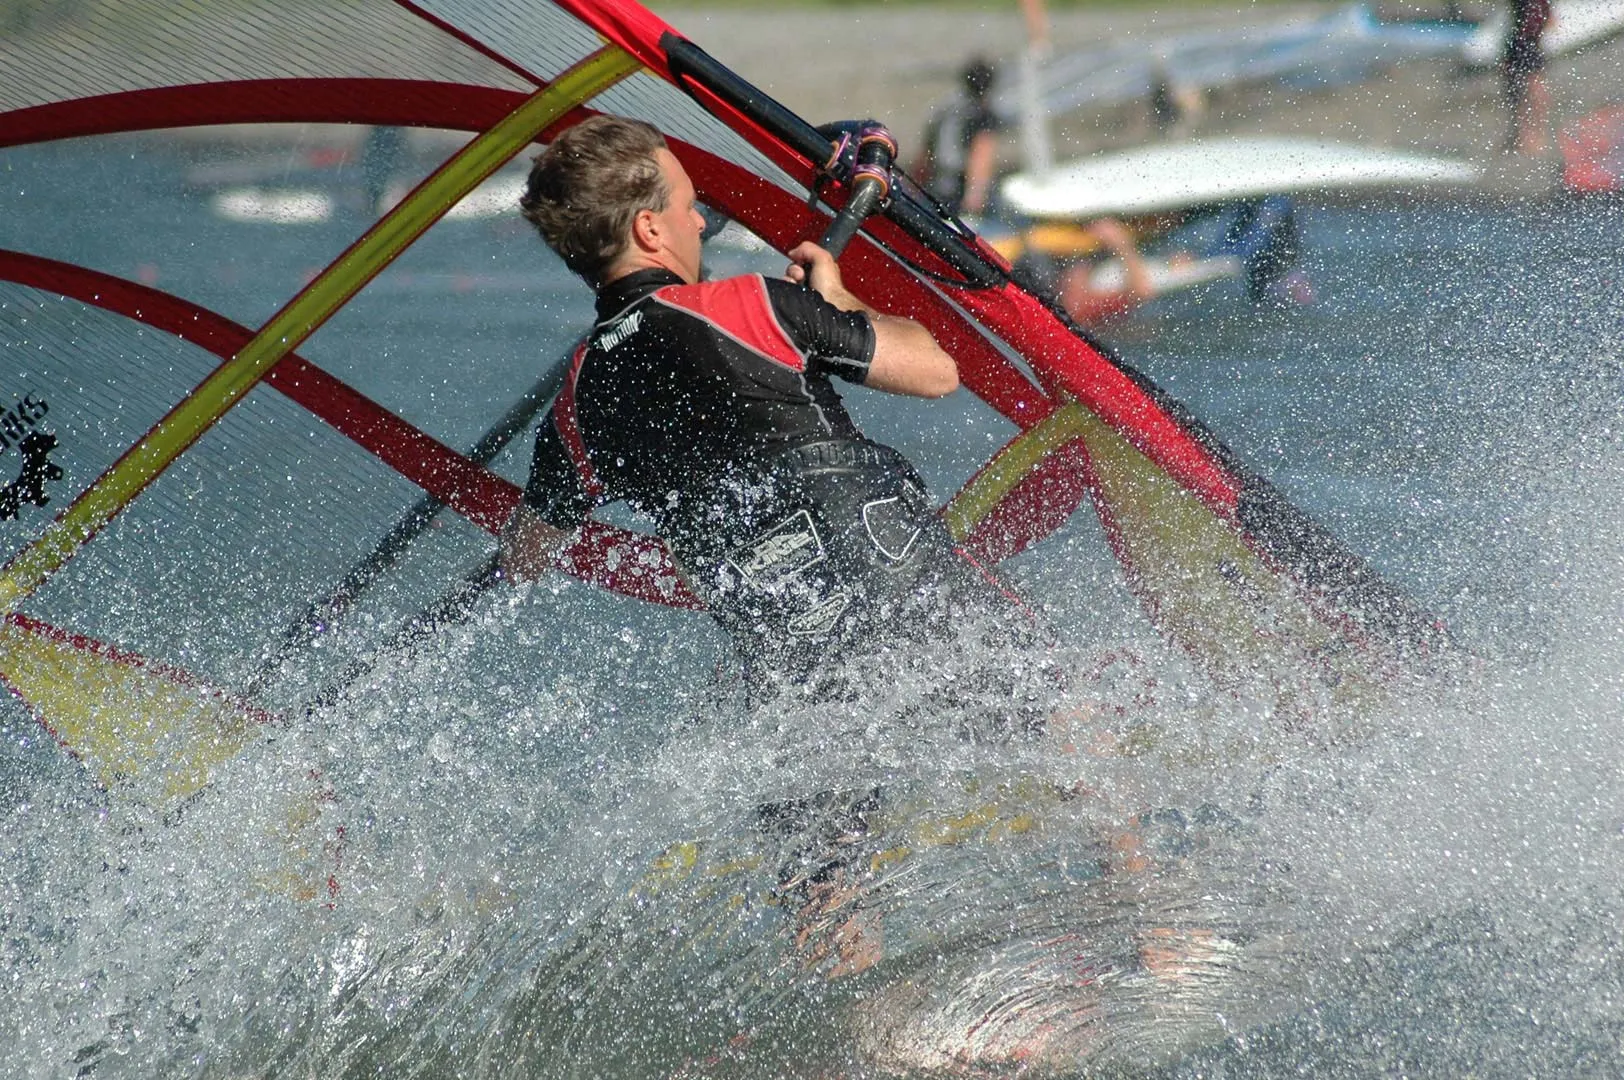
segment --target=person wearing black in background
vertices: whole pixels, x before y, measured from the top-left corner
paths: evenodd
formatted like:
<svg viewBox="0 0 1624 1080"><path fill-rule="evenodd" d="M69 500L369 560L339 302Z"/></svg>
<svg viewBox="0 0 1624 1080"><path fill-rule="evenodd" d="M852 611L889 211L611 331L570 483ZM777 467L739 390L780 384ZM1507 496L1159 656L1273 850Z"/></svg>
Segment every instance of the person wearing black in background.
<svg viewBox="0 0 1624 1080"><path fill-rule="evenodd" d="M1549 148L1548 133L1550 98L1543 74L1544 60L1540 42L1551 15L1551 0L1512 0L1510 24L1501 58L1505 97L1510 114L1510 125L1504 149L1530 156L1542 156Z"/></svg>
<svg viewBox="0 0 1624 1080"><path fill-rule="evenodd" d="M925 129L921 155L913 174L952 213L979 214L986 213L992 192L1002 121L992 110L988 96L996 80L996 70L989 61L979 57L971 60L961 72L961 94L932 118Z"/></svg>

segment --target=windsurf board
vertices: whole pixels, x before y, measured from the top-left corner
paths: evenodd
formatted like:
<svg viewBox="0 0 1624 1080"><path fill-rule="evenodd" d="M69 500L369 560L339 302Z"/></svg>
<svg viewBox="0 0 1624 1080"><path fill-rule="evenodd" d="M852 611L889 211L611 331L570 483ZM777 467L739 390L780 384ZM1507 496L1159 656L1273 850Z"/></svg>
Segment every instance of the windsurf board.
<svg viewBox="0 0 1624 1080"><path fill-rule="evenodd" d="M1470 183L1480 174L1477 165L1438 155L1352 146L1323 140L1285 137L1223 137L1156 144L1079 160L1044 175L1016 174L1005 180L1000 191L1007 206L1033 218L1068 219L1139 215L1276 194Z"/></svg>

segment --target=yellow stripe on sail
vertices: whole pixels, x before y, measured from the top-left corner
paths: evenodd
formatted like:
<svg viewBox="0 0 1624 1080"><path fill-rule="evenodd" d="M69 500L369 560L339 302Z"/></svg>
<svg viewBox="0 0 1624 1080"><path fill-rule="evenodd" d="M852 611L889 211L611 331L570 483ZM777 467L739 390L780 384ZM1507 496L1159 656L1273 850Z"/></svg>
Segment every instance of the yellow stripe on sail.
<svg viewBox="0 0 1624 1080"><path fill-rule="evenodd" d="M1082 433L1082 418L1088 414L1080 405L1072 404L1062 407L1009 443L943 510L943 519L955 540L963 541L1048 454L1076 438Z"/></svg>
<svg viewBox="0 0 1624 1080"><path fill-rule="evenodd" d="M1221 684L1272 693L1282 707L1295 709L1310 697L1324 696L1344 704L1366 697L1380 680L1373 657L1317 614L1291 579L1268 565L1247 543L1243 535L1098 418L1084 412L1079 425L1093 464L1097 500L1109 511L1115 539L1153 611L1157 625L1198 658Z"/></svg>
<svg viewBox="0 0 1624 1080"><path fill-rule="evenodd" d="M1289 576L1276 571L1250 547L1243 535L1098 417L1073 402L1010 442L950 503L942 515L954 537L961 540L985 520L1047 454L1079 438L1089 455L1093 496L1102 513L1109 515L1112 538L1157 626L1197 658L1216 680L1227 686L1265 688L1287 709L1334 702L1344 705L1368 702L1384 680L1379 659L1317 613Z"/></svg>
<svg viewBox="0 0 1624 1080"><path fill-rule="evenodd" d="M453 205L569 110L641 68L637 61L618 47L606 47L575 65L453 156L284 307L235 357L220 366L107 472L80 496L40 538L17 554L0 574L0 610L10 611L72 557L81 545L112 519L197 438L246 395L250 389Z"/></svg>
<svg viewBox="0 0 1624 1080"><path fill-rule="evenodd" d="M210 768L234 756L260 731L260 719L212 688L190 685L156 667L106 654L70 637L43 633L30 626L8 622L0 626L0 652L5 658L4 682L48 723L54 735L84 761L104 784L138 783L140 792L156 803L188 795L203 787Z"/></svg>
<svg viewBox="0 0 1624 1080"><path fill-rule="evenodd" d="M137 803L167 811L205 787L215 769L237 756L252 740L265 738L267 715L257 713L211 687L195 684L178 673L25 620L0 621L0 652L5 658L4 680L105 785ZM266 863L256 879L260 887L306 901L335 895L344 832L324 812L331 795L319 773L289 760L279 760L274 783L255 792L255 811L271 845L252 845Z"/></svg>

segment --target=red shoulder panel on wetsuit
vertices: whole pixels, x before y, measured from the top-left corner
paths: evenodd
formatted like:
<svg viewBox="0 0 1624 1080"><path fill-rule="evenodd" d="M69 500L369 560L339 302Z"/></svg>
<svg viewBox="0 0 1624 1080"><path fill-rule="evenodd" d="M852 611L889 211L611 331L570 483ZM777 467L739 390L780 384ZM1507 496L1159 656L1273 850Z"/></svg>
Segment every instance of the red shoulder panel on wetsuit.
<svg viewBox="0 0 1624 1080"><path fill-rule="evenodd" d="M795 345L776 317L762 276L753 274L712 282L662 287L652 295L657 300L701 319L744 346L798 373L806 369L806 357Z"/></svg>
<svg viewBox="0 0 1624 1080"><path fill-rule="evenodd" d="M589 496L595 500L602 497L603 488L592 466L578 426L575 398L578 378L588 347L583 343L572 356L570 371L553 407L554 423Z"/></svg>

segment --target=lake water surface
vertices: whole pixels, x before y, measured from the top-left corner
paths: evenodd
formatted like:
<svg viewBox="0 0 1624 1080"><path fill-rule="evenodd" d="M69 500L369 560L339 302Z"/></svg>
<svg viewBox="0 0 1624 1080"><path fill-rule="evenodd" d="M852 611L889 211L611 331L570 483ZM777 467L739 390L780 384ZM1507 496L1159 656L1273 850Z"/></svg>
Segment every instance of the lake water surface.
<svg viewBox="0 0 1624 1080"><path fill-rule="evenodd" d="M1 715L0 1076L875 1076L1039 1072L1186 1077L1616 1076L1624 1059L1624 817L1620 527L1624 524L1624 257L1617 204L1558 201L1519 204L1399 203L1302 207L1310 306L1254 308L1231 281L1158 300L1102 335L1200 416L1247 462L1446 620L1475 660L1460 678L1417 688L1361 718L1357 738L1286 729L1264 704L1215 692L1148 626L1088 511L1007 569L1056 627L1080 679L1054 707L1105 706L1072 740L986 738L974 719L925 705L938 658L902 657L853 702L744 711L726 691L726 642L707 622L557 581L493 594L426 648L384 662L363 688L234 761L178 815L160 816L103 792L15 703ZM367 225L356 171L316 171L286 152L120 138L0 153L0 245L133 277L256 327ZM466 446L583 331L591 299L514 217L440 223L300 352L454 446ZM850 390L845 396L868 433L907 452L944 500L1014 431L966 393L928 404ZM320 813L345 829L340 885L330 903L295 899L273 885L282 765L319 770L336 794ZM201 641L214 609L121 589L58 599L57 617L145 626L220 681L249 669L257 642ZM225 221L199 168L252 165L261 186L297 186L314 176L338 197L332 218L304 226ZM866 898L848 902L785 885L785 868L855 844L870 872ZM1139 753L1090 753L1093 722L1148 739ZM312 680L295 661L263 699L280 710L300 701ZM712 270L779 269L781 259L723 249ZM443 570L485 553L466 536L442 542ZM812 804L805 827L779 827L760 807ZM18 349L26 305L8 293L0 327ZM522 482L529 442L522 436L493 468ZM399 585L397 608L412 611L437 593ZM857 940L879 951L874 966L852 973ZM219 576L250 578L257 546ZM376 645L393 623L355 631ZM209 490L230 505L230 475Z"/></svg>

